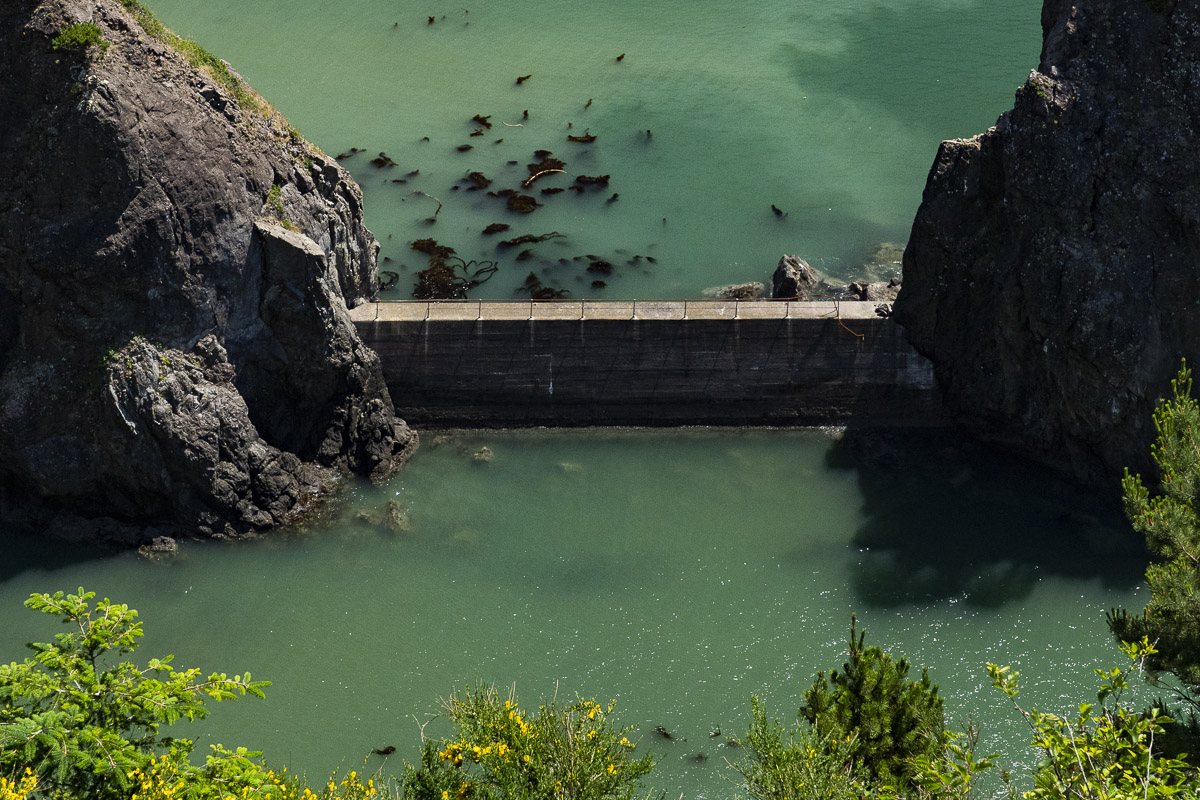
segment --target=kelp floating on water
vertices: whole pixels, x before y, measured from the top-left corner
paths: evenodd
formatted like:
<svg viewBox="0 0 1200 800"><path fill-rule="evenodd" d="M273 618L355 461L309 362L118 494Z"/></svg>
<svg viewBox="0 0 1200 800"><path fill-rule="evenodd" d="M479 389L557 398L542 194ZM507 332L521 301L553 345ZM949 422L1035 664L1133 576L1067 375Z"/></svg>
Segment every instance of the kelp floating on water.
<svg viewBox="0 0 1200 800"><path fill-rule="evenodd" d="M466 299L468 290L489 280L499 270L495 261L465 261L460 257L452 255L445 256L435 255L430 258L430 266L416 274L417 282L414 287L413 296L417 299L425 300L446 299Z"/></svg>
<svg viewBox="0 0 1200 800"><path fill-rule="evenodd" d="M535 273L530 272L522 286L517 290L517 294L528 293L531 299L538 300L564 299L570 297L570 290L544 285Z"/></svg>
<svg viewBox="0 0 1200 800"><path fill-rule="evenodd" d="M537 243L546 241L556 238L565 238L564 235L556 231L553 231L548 233L539 235L529 234L524 234L511 239L498 242L498 247L511 247L528 243Z"/></svg>

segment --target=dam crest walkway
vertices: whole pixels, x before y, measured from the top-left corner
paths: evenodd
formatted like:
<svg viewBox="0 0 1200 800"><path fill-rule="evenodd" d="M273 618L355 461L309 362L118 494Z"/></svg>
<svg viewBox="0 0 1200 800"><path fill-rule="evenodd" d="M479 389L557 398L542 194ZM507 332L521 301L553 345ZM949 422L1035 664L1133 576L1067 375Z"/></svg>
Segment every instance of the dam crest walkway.
<svg viewBox="0 0 1200 800"><path fill-rule="evenodd" d="M650 320L815 319L820 318L875 319L877 303L860 301L746 300L510 300L387 301L364 304L350 311L355 323L386 322L493 320Z"/></svg>
<svg viewBox="0 0 1200 800"><path fill-rule="evenodd" d="M638 300L405 301L362 304L349 312L363 341L379 354L390 393L400 415L419 424L453 426L734 424L739 425L944 424L931 364L910 347L901 329L874 302L823 300Z"/></svg>

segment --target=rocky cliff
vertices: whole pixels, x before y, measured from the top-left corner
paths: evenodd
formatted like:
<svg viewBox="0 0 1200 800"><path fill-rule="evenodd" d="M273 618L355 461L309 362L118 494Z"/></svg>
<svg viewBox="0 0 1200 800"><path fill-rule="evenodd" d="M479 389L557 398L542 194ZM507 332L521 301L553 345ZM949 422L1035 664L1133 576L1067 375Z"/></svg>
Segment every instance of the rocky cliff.
<svg viewBox="0 0 1200 800"><path fill-rule="evenodd" d="M24 519L58 534L140 541L155 535L239 536L303 516L347 471L383 479L415 448L415 436L394 413L376 356L358 339L346 309L374 295L377 245L362 221L361 192L336 162L308 143L221 61L167 31L134 0L9 0L0 9L0 389L0 519Z"/></svg>
<svg viewBox="0 0 1200 800"><path fill-rule="evenodd" d="M995 127L972 139L943 142L932 167L904 259L904 287L894 311L915 346L932 359L951 408L974 431L1071 469L1086 480L1107 482L1126 465L1145 468L1154 401L1165 394L1182 357L1200 357L1200 19L1195 0L1046 0L1042 16L1044 42L1039 66L1017 92L1013 110L1002 115Z"/></svg>

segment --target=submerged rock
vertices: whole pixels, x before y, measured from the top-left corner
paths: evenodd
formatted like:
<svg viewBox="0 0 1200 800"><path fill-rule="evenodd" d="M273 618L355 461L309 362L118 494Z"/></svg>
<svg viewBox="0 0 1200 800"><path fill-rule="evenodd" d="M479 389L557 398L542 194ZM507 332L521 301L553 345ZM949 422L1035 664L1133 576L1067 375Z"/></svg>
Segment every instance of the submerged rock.
<svg viewBox="0 0 1200 800"><path fill-rule="evenodd" d="M888 281L901 276L903 255L905 248L903 244L892 242L882 242L867 256L862 265L862 273L875 281Z"/></svg>
<svg viewBox="0 0 1200 800"><path fill-rule="evenodd" d="M395 501L389 501L386 506L384 518L384 523L387 529L393 533L398 533L409 532L411 529L411 522L407 510Z"/></svg>
<svg viewBox="0 0 1200 800"><path fill-rule="evenodd" d="M762 282L747 282L749 283L733 284L708 288L702 291L702 297L714 299L759 299L765 294L766 288Z"/></svg>
<svg viewBox="0 0 1200 800"><path fill-rule="evenodd" d="M170 537L160 536L155 538L150 542L140 546L138 550L139 555L149 560L164 562L174 560L178 555L178 544L176 540Z"/></svg>
<svg viewBox="0 0 1200 800"><path fill-rule="evenodd" d="M904 286L894 311L913 344L932 360L949 407L970 430L1071 470L1085 480L1110 482L1127 466L1146 470L1155 400L1165 394L1182 357L1200 358L1200 133L1195 121L1200 118L1200 6L1191 2L1104 0L1083 4L1046 0L1042 15L1044 39L1039 67L1017 91L1014 107L989 130L973 138L943 142L931 169L904 259Z"/></svg>
<svg viewBox="0 0 1200 800"><path fill-rule="evenodd" d="M382 524L383 520L383 515L379 512L373 509L362 509L355 513L354 520L361 524L373 527Z"/></svg>
<svg viewBox="0 0 1200 800"><path fill-rule="evenodd" d="M146 542L157 536L242 536L299 518L347 472L385 479L410 455L417 439L395 413L376 357L358 338L346 308L375 296L377 243L363 224L361 191L338 163L307 142L220 61L194 67L170 45L155 38L116 0L13 0L0 15L0 108L0 144L17 157L0 176L0 515L70 536ZM94 23L108 46L105 51L53 50L52 41L67 24Z"/></svg>

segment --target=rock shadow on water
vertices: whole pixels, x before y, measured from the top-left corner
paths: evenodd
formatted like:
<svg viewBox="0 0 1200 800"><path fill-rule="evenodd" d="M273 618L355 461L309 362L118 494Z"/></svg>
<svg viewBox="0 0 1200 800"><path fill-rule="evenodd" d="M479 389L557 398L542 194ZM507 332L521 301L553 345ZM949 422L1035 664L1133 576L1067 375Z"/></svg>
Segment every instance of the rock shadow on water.
<svg viewBox="0 0 1200 800"><path fill-rule="evenodd" d="M125 551L121 549L104 547L88 542L72 542L70 546L64 546L61 539L46 536L33 529L0 523L0 550L5 554L0 560L0 585L24 572L32 570L48 573L91 561L96 561L117 556Z"/></svg>
<svg viewBox="0 0 1200 800"><path fill-rule="evenodd" d="M1127 591L1141 584L1148 557L1143 546L1122 515L1119 486L1106 493L1082 488L1049 469L974 442L948 430L848 430L826 454L829 467L857 469L865 520L854 534L851 545L859 551L850 571L852 587L861 601L879 607L950 600L981 608L996 608L1029 595L1040 579L1098 579L1104 586Z"/></svg>

